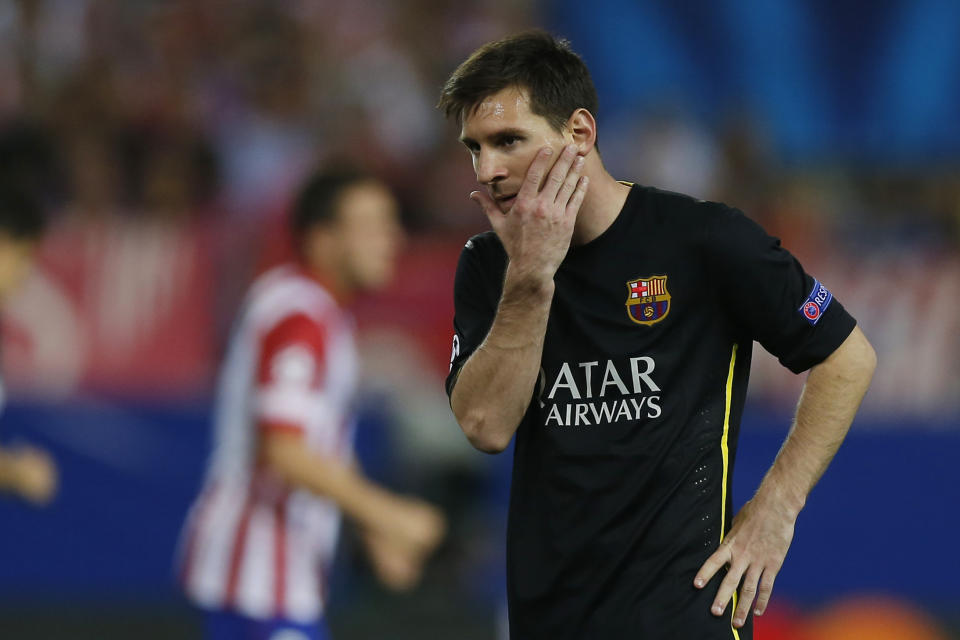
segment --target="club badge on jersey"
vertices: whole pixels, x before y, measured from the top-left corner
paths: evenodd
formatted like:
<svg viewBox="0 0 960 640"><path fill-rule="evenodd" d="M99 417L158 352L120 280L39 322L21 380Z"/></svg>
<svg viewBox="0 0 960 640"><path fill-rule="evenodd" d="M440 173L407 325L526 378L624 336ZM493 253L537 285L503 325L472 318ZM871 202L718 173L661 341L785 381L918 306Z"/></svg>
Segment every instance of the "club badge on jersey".
<svg viewBox="0 0 960 640"><path fill-rule="evenodd" d="M649 326L661 321L666 317L669 312L671 304L671 296L667 288L667 275L654 275L629 281L626 284L628 293L625 305L628 315L632 321L638 324Z"/></svg>

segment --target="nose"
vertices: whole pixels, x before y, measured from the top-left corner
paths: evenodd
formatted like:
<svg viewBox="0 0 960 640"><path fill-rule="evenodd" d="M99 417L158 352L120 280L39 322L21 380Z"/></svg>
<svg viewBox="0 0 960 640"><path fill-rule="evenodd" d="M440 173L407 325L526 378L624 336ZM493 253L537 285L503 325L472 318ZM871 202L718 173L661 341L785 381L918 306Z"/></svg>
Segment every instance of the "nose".
<svg viewBox="0 0 960 640"><path fill-rule="evenodd" d="M485 184L492 184L506 178L506 169L500 154L484 150L480 150L475 159L475 170L478 183Z"/></svg>

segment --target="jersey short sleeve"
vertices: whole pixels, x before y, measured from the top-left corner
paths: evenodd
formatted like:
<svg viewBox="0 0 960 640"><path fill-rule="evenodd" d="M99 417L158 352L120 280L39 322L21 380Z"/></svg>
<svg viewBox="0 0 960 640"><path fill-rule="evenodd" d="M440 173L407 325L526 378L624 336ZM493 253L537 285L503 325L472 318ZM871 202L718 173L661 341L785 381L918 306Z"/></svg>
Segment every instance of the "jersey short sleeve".
<svg viewBox="0 0 960 640"><path fill-rule="evenodd" d="M314 411L324 375L325 340L324 329L316 320L305 314L296 314L287 317L276 324L263 335L256 375L256 417L259 428L299 431L305 430Z"/></svg>
<svg viewBox="0 0 960 640"><path fill-rule="evenodd" d="M726 316L752 339L757 341L791 371L799 373L823 361L848 337L856 322L824 284L805 272L798 260L782 247L778 239L768 235L761 227L736 209L718 205L706 223L705 266L717 299Z"/></svg>
<svg viewBox="0 0 960 640"><path fill-rule="evenodd" d="M462 249L456 272L454 287L454 331L449 375L446 380L446 392L451 394L461 367L485 339L491 328L501 293L506 263L506 254L500 242L491 231L471 238Z"/></svg>

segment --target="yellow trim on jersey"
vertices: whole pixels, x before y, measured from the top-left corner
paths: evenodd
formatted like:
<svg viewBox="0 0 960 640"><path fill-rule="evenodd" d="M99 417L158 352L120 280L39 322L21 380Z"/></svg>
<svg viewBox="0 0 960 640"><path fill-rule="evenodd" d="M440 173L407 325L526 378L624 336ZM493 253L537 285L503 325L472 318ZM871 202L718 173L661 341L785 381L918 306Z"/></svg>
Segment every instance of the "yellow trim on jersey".
<svg viewBox="0 0 960 640"><path fill-rule="evenodd" d="M722 541L725 534L725 513L727 490L729 463L729 459L728 442L733 380L738 344L734 343L732 350L725 390L725 406L723 430L721 442L721 447L723 467L722 484L722 494L720 534L720 540Z"/></svg>
<svg viewBox="0 0 960 640"><path fill-rule="evenodd" d="M723 432L721 442L721 449L723 466L722 481L721 504L720 542L725 537L725 511L727 499L727 491L729 468L729 455L728 442L733 381L738 344L734 342L732 350L725 390L725 406ZM732 626L732 621L737 605L737 595L735 590L733 596L730 610L731 620L731 628L735 640L740 640L738 630Z"/></svg>
<svg viewBox="0 0 960 640"><path fill-rule="evenodd" d="M737 606L737 594L735 590L733 594L730 610L731 624L731 628L735 640L740 640L740 637L737 628L733 626L733 619Z"/></svg>

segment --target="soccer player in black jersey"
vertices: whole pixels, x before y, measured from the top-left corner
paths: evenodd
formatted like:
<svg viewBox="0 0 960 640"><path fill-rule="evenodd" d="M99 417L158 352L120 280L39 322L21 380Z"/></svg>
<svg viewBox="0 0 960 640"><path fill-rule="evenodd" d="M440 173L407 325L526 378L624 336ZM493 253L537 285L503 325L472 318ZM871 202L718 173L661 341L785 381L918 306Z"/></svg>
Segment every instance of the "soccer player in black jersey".
<svg viewBox="0 0 960 640"><path fill-rule="evenodd" d="M507 573L510 628L513 640L738 639L751 638L751 612L762 614L788 549L799 512L845 436L875 369L875 352L842 305L772 237L734 208L616 180L605 170L597 148L597 98L587 68L567 44L541 32L529 32L485 45L470 56L446 82L438 107L458 121L481 188L470 195L488 217L493 230L468 240L458 264L455 285L454 351L447 386L453 412L470 442L483 452L500 452L516 436L508 529ZM735 516L732 512L731 477L754 339L795 372L809 371L791 431L753 498Z"/></svg>

